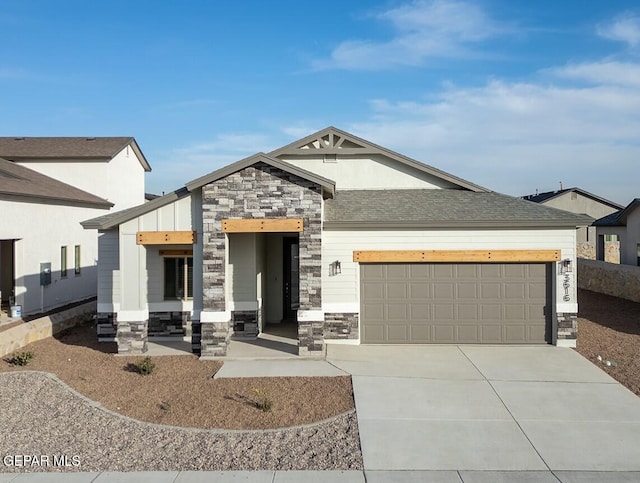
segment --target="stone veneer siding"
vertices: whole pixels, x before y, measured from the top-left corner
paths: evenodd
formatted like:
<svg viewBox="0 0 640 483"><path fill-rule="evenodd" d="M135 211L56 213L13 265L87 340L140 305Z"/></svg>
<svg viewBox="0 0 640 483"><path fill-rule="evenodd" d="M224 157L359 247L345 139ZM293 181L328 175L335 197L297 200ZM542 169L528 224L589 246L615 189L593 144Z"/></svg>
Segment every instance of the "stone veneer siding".
<svg viewBox="0 0 640 483"><path fill-rule="evenodd" d="M190 311L169 311L167 312L153 312L149 313L148 332L149 336L191 336L191 318Z"/></svg>
<svg viewBox="0 0 640 483"><path fill-rule="evenodd" d="M303 232L299 233L299 266L300 287L299 312L321 310L321 221L322 199L321 186L266 164L260 162L202 187L203 238L203 311L208 312L225 312L225 236L221 229L222 219L303 218ZM232 327L232 320L224 322L202 322L201 356L225 355ZM324 322L300 323L300 353L315 352L323 350L322 327L319 336L314 336L319 330L310 327Z"/></svg>
<svg viewBox="0 0 640 483"><path fill-rule="evenodd" d="M573 313L556 313L557 327L557 340L576 340L577 338L578 325L577 318L577 314Z"/></svg>
<svg viewBox="0 0 640 483"><path fill-rule="evenodd" d="M98 341L101 342L108 342L115 341L116 336L117 332L117 313L107 312L109 313L97 313L96 318L96 322Z"/></svg>
<svg viewBox="0 0 640 483"><path fill-rule="evenodd" d="M359 339L359 313L325 313L324 334L324 340L347 339Z"/></svg>

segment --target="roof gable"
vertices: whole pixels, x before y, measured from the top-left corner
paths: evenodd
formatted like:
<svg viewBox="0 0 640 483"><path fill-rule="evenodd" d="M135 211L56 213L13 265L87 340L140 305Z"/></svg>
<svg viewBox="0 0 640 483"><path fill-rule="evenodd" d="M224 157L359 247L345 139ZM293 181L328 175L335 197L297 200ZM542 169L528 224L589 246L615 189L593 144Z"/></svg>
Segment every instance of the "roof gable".
<svg viewBox="0 0 640 483"><path fill-rule="evenodd" d="M640 198L635 198L624 208L618 211L606 216L599 219L594 222L593 226L626 226L628 216L640 206Z"/></svg>
<svg viewBox="0 0 640 483"><path fill-rule="evenodd" d="M297 167L289 163L262 153L258 153L201 177L186 184L187 190L192 191L205 185L223 178L257 163L264 163L282 170L290 174L294 175L321 186L325 192L332 196L335 192L335 182L326 178Z"/></svg>
<svg viewBox="0 0 640 483"><path fill-rule="evenodd" d="M544 203L551 200L572 192L574 192L607 206L617 209L623 209L622 205L616 203L591 193L577 187L562 189L561 190L538 193L534 195L527 195L522 197L522 199L538 203Z"/></svg>
<svg viewBox="0 0 640 483"><path fill-rule="evenodd" d="M79 205L107 209L115 205L111 202L70 185L59 181L30 169L7 160L0 158L0 196L13 199L44 203L56 203L70 205Z"/></svg>
<svg viewBox="0 0 640 483"><path fill-rule="evenodd" d="M371 155L383 155L395 161L423 172L458 186L463 189L479 192L490 190L401 154L331 126L326 128L269 153L270 157L278 158L282 156L291 155L301 156L310 155Z"/></svg>
<svg viewBox="0 0 640 483"><path fill-rule="evenodd" d="M131 146L138 158L145 171L151 171L150 165L133 137L0 137L0 157L11 160L46 159L64 159L69 160L92 159L112 159L127 146Z"/></svg>

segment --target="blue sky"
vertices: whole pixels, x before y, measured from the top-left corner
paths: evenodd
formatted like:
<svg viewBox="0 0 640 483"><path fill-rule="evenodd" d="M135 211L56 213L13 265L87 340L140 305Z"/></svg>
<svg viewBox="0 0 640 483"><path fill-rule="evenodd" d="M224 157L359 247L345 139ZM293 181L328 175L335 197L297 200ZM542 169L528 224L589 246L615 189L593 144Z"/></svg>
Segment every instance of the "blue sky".
<svg viewBox="0 0 640 483"><path fill-rule="evenodd" d="M134 1L0 0L0 136L134 136L154 169L147 176L147 192L170 191L199 176L258 151L269 151L330 124L496 191L518 196L573 185L625 205L640 194L640 12L638 1L456 0L374 1L233 1L184 0L180 2Z"/></svg>

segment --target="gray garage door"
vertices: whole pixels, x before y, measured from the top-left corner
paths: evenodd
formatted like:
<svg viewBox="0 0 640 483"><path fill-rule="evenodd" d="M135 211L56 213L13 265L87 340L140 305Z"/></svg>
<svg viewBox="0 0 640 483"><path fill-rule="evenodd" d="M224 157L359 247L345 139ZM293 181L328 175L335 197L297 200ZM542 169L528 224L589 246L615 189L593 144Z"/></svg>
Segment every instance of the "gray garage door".
<svg viewBox="0 0 640 483"><path fill-rule="evenodd" d="M432 264L373 263L361 265L361 308L362 342L367 344L380 343L544 343L548 332L549 274L547 264L508 264L472 263L454 264L438 263Z"/></svg>

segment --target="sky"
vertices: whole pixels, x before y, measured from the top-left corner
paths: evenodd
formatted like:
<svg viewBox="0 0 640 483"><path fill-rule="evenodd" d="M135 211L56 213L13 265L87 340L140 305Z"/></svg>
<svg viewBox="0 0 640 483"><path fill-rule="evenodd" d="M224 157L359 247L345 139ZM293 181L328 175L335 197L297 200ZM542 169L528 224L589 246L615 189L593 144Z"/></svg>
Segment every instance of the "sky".
<svg viewBox="0 0 640 483"><path fill-rule="evenodd" d="M0 136L134 136L154 170L146 178L146 191L159 194L179 188L187 182L257 152L267 152L331 125L490 189L517 196L575 186L623 205L640 195L640 5L636 0L420 0L232 1L187 0L173 1L0 0Z"/></svg>

